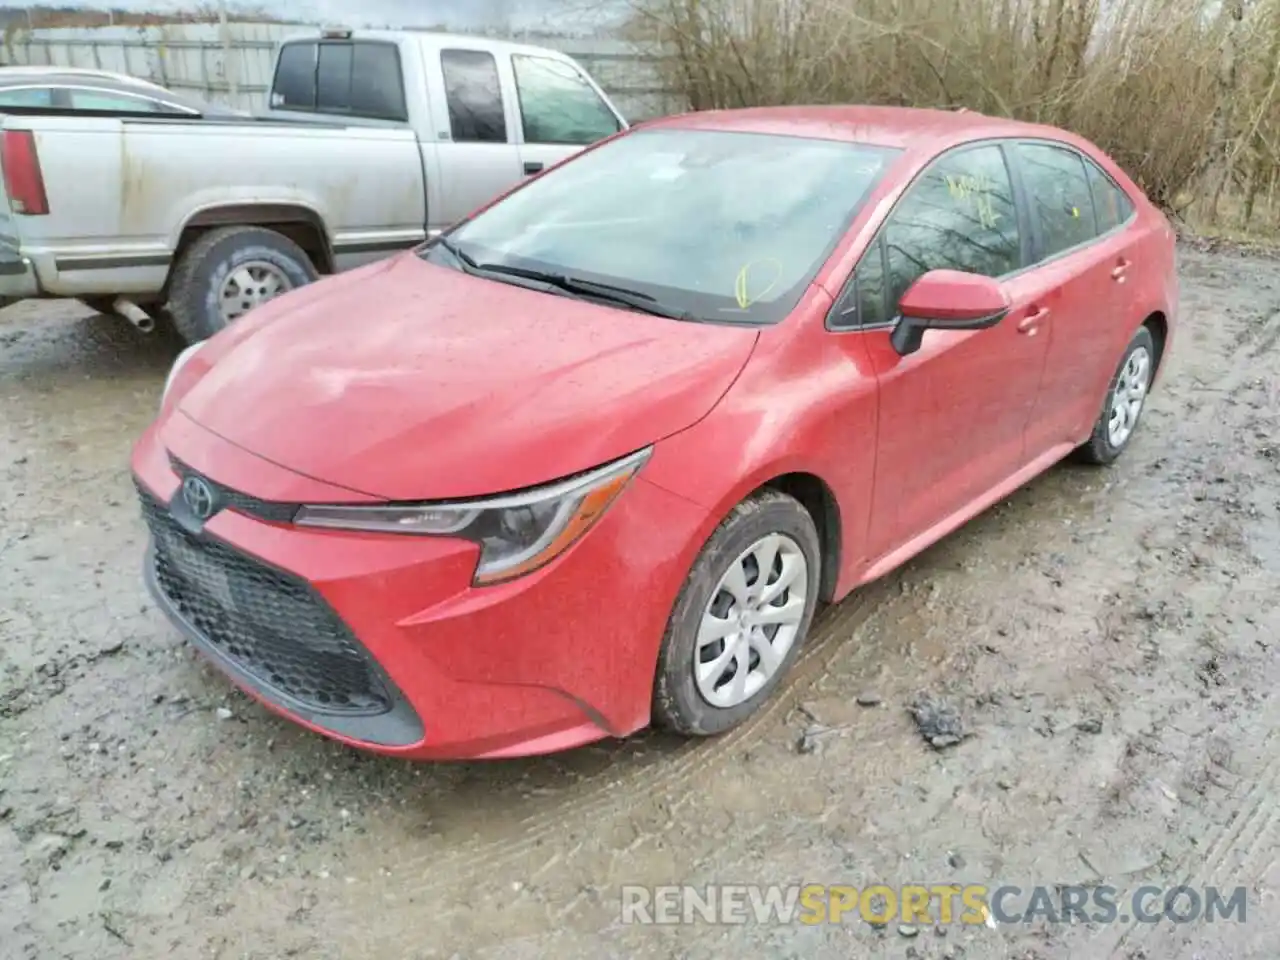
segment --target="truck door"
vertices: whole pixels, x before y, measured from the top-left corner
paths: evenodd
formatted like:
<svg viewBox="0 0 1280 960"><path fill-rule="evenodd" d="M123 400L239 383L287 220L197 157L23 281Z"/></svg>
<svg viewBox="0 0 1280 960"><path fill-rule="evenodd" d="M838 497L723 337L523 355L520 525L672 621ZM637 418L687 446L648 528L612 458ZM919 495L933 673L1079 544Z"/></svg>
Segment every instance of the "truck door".
<svg viewBox="0 0 1280 960"><path fill-rule="evenodd" d="M433 103L445 102L448 113L437 117L438 134L439 190L431 195L440 201L429 205L430 228L439 230L460 220L518 182L523 177L516 134L511 125L496 57L488 50L456 46L440 49L440 76L443 82L442 97L432 97Z"/></svg>
<svg viewBox="0 0 1280 960"><path fill-rule="evenodd" d="M571 60L528 53L516 53L510 56L510 67L519 113L521 166L523 175L531 175L578 152L586 146L618 132L625 124L587 75Z"/></svg>

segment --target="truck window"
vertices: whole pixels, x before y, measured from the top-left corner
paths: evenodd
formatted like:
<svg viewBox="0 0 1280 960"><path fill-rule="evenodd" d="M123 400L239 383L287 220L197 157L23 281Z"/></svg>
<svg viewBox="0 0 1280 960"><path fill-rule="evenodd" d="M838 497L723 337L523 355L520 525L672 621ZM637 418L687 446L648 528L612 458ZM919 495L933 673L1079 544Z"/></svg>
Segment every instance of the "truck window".
<svg viewBox="0 0 1280 960"><path fill-rule="evenodd" d="M327 43L320 45L317 59L315 109L324 112L347 112L351 97L353 53L351 44Z"/></svg>
<svg viewBox="0 0 1280 960"><path fill-rule="evenodd" d="M446 91L452 139L456 142L486 142L507 143L508 137L502 94L495 57L488 52L473 50L447 49L441 51L441 62Z"/></svg>
<svg viewBox="0 0 1280 960"><path fill-rule="evenodd" d="M586 145L618 132L620 125L617 118L581 73L571 64L556 59L516 54L512 58L522 118L525 143Z"/></svg>
<svg viewBox="0 0 1280 960"><path fill-rule="evenodd" d="M388 43L357 42L353 45L349 104L351 113L360 116L408 121L402 71L398 47Z"/></svg>
<svg viewBox="0 0 1280 960"><path fill-rule="evenodd" d="M326 113L373 119L406 121L407 115L399 52L394 44L378 41L298 43L285 45L280 54L271 100L272 107L289 110Z"/></svg>
<svg viewBox="0 0 1280 960"><path fill-rule="evenodd" d="M271 99L271 107L299 110L314 110L316 95L315 83L316 73L317 43L295 42L282 47L278 59Z"/></svg>

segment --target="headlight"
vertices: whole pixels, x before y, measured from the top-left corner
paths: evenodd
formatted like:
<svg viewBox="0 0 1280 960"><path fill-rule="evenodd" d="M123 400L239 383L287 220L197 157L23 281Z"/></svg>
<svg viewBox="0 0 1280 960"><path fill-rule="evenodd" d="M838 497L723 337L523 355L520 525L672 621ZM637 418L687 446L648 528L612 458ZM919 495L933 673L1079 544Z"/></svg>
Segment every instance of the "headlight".
<svg viewBox="0 0 1280 960"><path fill-rule="evenodd" d="M472 501L411 505L364 506L303 506L294 519L298 525L351 530L454 537L476 541L482 549L474 580L475 584L489 584L515 578L543 567L579 539L603 514L651 454L651 447L574 478L515 494Z"/></svg>
<svg viewBox="0 0 1280 960"><path fill-rule="evenodd" d="M203 343L196 343L183 349L175 360L166 379L160 402L162 407L177 376Z"/></svg>

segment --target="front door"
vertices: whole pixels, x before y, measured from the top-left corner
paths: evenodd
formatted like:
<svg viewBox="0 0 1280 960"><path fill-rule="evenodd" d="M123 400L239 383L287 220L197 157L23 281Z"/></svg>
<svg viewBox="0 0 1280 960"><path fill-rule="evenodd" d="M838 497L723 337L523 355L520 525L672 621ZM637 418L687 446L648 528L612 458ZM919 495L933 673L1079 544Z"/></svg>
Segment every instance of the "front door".
<svg viewBox="0 0 1280 960"><path fill-rule="evenodd" d="M510 63L518 103L522 136L520 150L522 173L532 175L578 152L586 146L617 133L622 127L621 121L587 77L572 62L545 56L519 53L511 56Z"/></svg>
<svg viewBox="0 0 1280 960"><path fill-rule="evenodd" d="M858 268L859 287L878 271L885 298L881 323L872 323L863 335L879 384L879 417L873 505L866 556L873 561L925 532L1013 474L1023 463L1025 429L1038 392L1048 341L1041 328L1045 315L1033 289L1018 281L1028 251L1002 146L990 143L954 149L937 159L911 186L892 211L873 246ZM909 286L928 270L951 268L1002 279L1014 305L1009 315L997 326L979 331L926 331L920 350L903 358L889 344L897 302Z"/></svg>

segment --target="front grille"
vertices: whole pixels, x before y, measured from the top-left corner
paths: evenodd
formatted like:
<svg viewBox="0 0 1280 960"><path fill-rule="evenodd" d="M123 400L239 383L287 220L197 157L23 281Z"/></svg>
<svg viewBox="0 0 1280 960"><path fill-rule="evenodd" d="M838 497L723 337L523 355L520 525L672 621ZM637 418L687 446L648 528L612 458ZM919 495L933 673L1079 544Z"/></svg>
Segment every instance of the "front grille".
<svg viewBox="0 0 1280 960"><path fill-rule="evenodd" d="M260 499L232 489L199 474L181 461L171 455L169 459L171 468L179 477L184 479L189 476L200 476L208 485L212 491L219 509L227 508L246 515L270 522L283 523L291 523L300 508L300 504Z"/></svg>
<svg viewBox="0 0 1280 960"><path fill-rule="evenodd" d="M373 663L340 618L306 582L274 570L216 540L191 535L172 519L166 506L140 488L141 508L154 542L154 572L158 588L206 643L262 684L316 711L354 715L374 715L390 711L393 702Z"/></svg>

